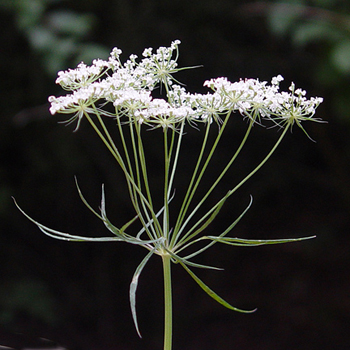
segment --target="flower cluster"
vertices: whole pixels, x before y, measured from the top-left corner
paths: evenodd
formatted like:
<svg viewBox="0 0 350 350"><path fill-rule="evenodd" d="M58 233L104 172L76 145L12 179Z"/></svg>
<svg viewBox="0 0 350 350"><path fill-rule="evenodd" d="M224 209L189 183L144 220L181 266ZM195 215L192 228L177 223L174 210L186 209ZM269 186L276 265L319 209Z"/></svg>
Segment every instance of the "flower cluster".
<svg viewBox="0 0 350 350"><path fill-rule="evenodd" d="M174 41L170 47L160 47L154 53L151 48L145 49L140 62L134 54L123 64L120 58L121 50L117 48L113 49L108 60L94 60L91 66L81 63L77 68L58 73L57 83L70 93L61 97L49 96L50 113L74 114L66 123L77 122L75 130L79 128L81 121L86 118L124 173L127 187L135 215L121 227L116 226L107 218L104 188L102 184L101 204L98 212L87 202L77 184L79 195L83 202L103 223L110 233L107 237L76 236L47 227L36 221L19 208L25 216L47 235L60 240L97 242L120 241L144 247L148 252L136 269L131 282L129 294L133 320L137 331L140 336L136 313L136 292L140 275L152 255L160 256L163 264L165 317L164 350L171 350L172 338L172 312L171 263L180 264L192 278L209 296L228 309L248 313L253 311L239 309L226 302L210 288L193 272L191 268L218 268L196 263L191 260L217 243L235 246L254 246L301 241L312 237L264 240L235 238L228 235L251 206L252 200L243 212L225 229L214 236L204 234L211 222L216 218L227 199L231 196L267 162L282 141L287 132L296 124L306 133L301 123L308 120L321 121L314 117L315 111L323 99L318 97L307 99L305 90L296 88L293 82L288 91L280 91L281 75L272 78L270 83L256 79L243 79L231 83L227 78L221 77L203 82L209 91L203 94L189 92L172 77L176 72L189 68L178 68L179 41ZM275 144L245 177L236 185L230 188L220 200L206 208L204 204L235 162L244 146L255 124L264 124L265 120L270 125L284 128ZM194 126L201 122L205 124L205 132L195 165L188 169L191 177L187 185L177 191L176 195L182 197L182 205L174 209L171 202L175 195L175 179L182 148L182 138L186 133L184 129L186 124ZM215 152L233 113L241 114L248 121L245 133L237 149L227 149L228 161L215 180L205 186L205 191L197 191L204 180L205 172L210 171ZM161 198L154 199L150 180L152 167L148 167L148 152L144 146L142 129L145 124L151 129L161 128L164 162L161 178L157 167L157 192L162 185L163 189ZM118 144L106 125L104 117L114 117L117 126ZM209 135L215 122L219 127L213 143ZM139 230L135 233L135 226L131 227L136 220L139 224ZM159 89L160 94L155 97L154 90ZM124 123L128 128L125 133Z"/></svg>
<svg viewBox="0 0 350 350"><path fill-rule="evenodd" d="M144 49L143 58L138 64L136 55L131 55L123 65L120 60L121 50L117 48L113 49L107 61L99 59L93 61L91 67L81 63L77 68L58 73L57 83L72 93L65 96L55 97L50 95L51 113L74 113L73 117L68 120L69 123L77 120L77 130L84 115L99 113L103 115L112 115L96 107L97 101L102 104L111 103L115 109L114 117L126 116L131 121L164 128L175 128L181 121L196 122L222 122L220 115L237 111L242 115L260 123L262 118L269 119L280 126L297 123L300 127L303 120L318 120L313 118L316 109L323 99L318 97L309 99L305 98L305 91L296 88L292 82L289 92L279 92L279 85L283 78L280 74L272 79L271 84L255 79L247 79L232 83L226 78L216 78L204 82L204 86L209 87L212 91L206 94L190 93L173 78L173 74L185 68L178 68L178 46L181 42L177 40L172 43L170 47L159 47L154 54L152 48ZM159 86L164 88L166 92L166 99L152 98L152 91Z"/></svg>

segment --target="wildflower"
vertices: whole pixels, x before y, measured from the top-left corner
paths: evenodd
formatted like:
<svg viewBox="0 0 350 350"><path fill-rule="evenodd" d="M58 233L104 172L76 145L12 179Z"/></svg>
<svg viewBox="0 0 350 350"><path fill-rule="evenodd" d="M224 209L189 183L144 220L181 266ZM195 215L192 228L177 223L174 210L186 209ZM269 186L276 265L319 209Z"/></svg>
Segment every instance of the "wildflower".
<svg viewBox="0 0 350 350"><path fill-rule="evenodd" d="M172 74L173 74L180 70L177 68L178 46L181 41L177 40L171 43L171 47L160 47L157 49L155 54L152 54L152 50L148 49L144 50L143 55L145 57L140 63L140 67L144 68L147 72L147 74L153 75L156 80L161 84L167 85L171 85L173 79ZM172 59L173 53L175 50L177 53L175 59Z"/></svg>
<svg viewBox="0 0 350 350"><path fill-rule="evenodd" d="M192 108L195 108L197 114L200 118L201 121L210 123L213 121L217 123L218 125L222 124L222 119L220 115L224 113L227 109L226 110L225 105L223 102L223 98L220 94L216 92L212 94L211 93L205 94L197 94L193 95L192 100Z"/></svg>
<svg viewBox="0 0 350 350"><path fill-rule="evenodd" d="M276 93L272 100L275 101L270 105L271 112L274 116L273 120L279 127L288 127L292 128L294 124L301 128L304 133L311 139L301 123L305 121L323 122L320 118L313 118L318 105L323 102L323 98L319 97L312 97L308 100L305 96L307 91L300 89L295 89L295 84L293 83L289 86L290 93L284 92Z"/></svg>
<svg viewBox="0 0 350 350"><path fill-rule="evenodd" d="M152 48L145 49L139 62L136 55L131 55L123 64L120 59L121 49L113 48L108 61L94 60L91 66L81 63L75 69L59 72L56 82L71 93L61 97L49 96L50 113L73 114L66 124L77 122L75 132L85 116L124 173L135 215L119 229L107 218L105 207L105 197L103 185L100 212L96 212L87 202L78 187L79 194L83 202L103 223L112 235L107 237L85 237L73 235L48 228L37 222L21 211L47 235L59 239L77 241L122 241L144 247L148 252L135 271L130 287L130 301L133 320L139 334L136 312L136 291L140 274L152 255L158 255L162 258L164 274L165 331L164 348L170 350L172 332L171 263L179 263L208 295L227 308L241 312L253 312L235 308L220 297L195 275L189 267L216 268L197 264L191 260L216 243L242 246L283 243L307 239L312 237L274 240L253 240L228 237L230 232L250 207L251 201L244 211L223 231L214 236L203 236L203 232L217 216L227 199L266 163L283 139L289 128L296 124L306 133L301 124L304 120L321 121L313 116L322 99L318 97L306 98L306 91L299 89L292 83L288 92L278 90L283 77L279 75L272 78L270 83L256 79L241 79L234 83L223 77L207 80L203 84L212 91L205 94L190 93L174 79L173 74L185 68L178 68L179 45L180 41L176 40L168 47L160 47L154 53ZM202 213L204 204L235 161L243 148L254 125L271 120L275 125L285 128L265 157L234 187L228 190L221 199ZM172 215L170 204L173 198L175 178L186 123L195 126L198 121L206 124L202 145L181 205ZM210 186L206 186L200 197L197 191L213 157L228 122L233 114L239 114L249 121L246 132L238 147L229 157L229 161ZM143 125L163 130L164 164L162 202L153 200L146 159L146 150L143 144L142 133ZM121 142L118 148L104 121L105 116L115 118ZM213 143L209 137L213 121L220 127ZM154 89L164 86L165 98L154 98ZM136 233L129 233L129 228L138 219L142 228ZM184 257L183 252L198 243L200 247ZM122 126L127 123L129 128L125 134ZM203 246L203 241L210 241Z"/></svg>
<svg viewBox="0 0 350 350"><path fill-rule="evenodd" d="M148 108L138 112L137 115L138 117L142 116L143 120L147 121L149 125L153 125L152 129L161 128L164 130L170 129L177 130L177 125L188 117L193 111L192 109L186 106L176 107L172 107L169 103L162 99L153 99L149 104Z"/></svg>
<svg viewBox="0 0 350 350"><path fill-rule="evenodd" d="M152 100L151 93L148 91L141 90L137 90L130 88L119 91L119 94L115 93L115 98L113 104L117 110L121 112L121 114L131 117L131 118L135 116L135 112L139 116L140 111L144 110L148 108Z"/></svg>
<svg viewBox="0 0 350 350"><path fill-rule="evenodd" d="M77 124L74 131L78 130L82 119L85 113L95 113L94 108L89 107L92 105L99 99L95 95L94 89L90 87L81 89L73 92L73 94L57 97L51 95L48 99L51 104L50 111L51 114L59 113L68 114L74 114L70 119L66 121L67 125L77 120Z"/></svg>
<svg viewBox="0 0 350 350"><path fill-rule="evenodd" d="M120 54L121 56L122 52L123 51L116 47L114 47L111 52L108 61L108 67L114 71L120 68L121 67Z"/></svg>
<svg viewBox="0 0 350 350"><path fill-rule="evenodd" d="M62 88L69 91L72 91L87 87L93 82L100 78L104 73L108 67L108 62L98 59L94 60L92 65L88 66L82 62L78 65L76 69L70 69L66 71L60 71L56 80L56 83L61 85Z"/></svg>

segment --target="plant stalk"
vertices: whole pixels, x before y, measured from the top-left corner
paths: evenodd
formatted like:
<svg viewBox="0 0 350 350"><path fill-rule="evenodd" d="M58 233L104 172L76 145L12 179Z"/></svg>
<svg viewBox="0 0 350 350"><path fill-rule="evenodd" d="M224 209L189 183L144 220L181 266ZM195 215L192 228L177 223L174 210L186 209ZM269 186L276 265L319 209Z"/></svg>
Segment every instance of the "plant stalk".
<svg viewBox="0 0 350 350"><path fill-rule="evenodd" d="M162 257L163 266L164 286L164 344L164 350L172 350L172 298L171 275L171 256L166 252Z"/></svg>

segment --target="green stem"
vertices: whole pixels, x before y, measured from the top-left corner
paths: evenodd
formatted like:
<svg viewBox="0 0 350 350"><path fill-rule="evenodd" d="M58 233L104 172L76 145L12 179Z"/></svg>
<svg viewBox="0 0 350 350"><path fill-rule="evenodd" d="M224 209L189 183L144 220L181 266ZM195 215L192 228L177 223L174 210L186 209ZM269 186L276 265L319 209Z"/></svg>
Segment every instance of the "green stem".
<svg viewBox="0 0 350 350"><path fill-rule="evenodd" d="M164 130L163 134L164 138L164 195L163 193L164 197L163 199L164 203L163 228L163 232L164 236L168 239L169 231L169 204L168 197L169 175L170 153L168 147L168 139L167 130Z"/></svg>
<svg viewBox="0 0 350 350"><path fill-rule="evenodd" d="M108 132L108 131L99 115L98 117L103 129L106 132L108 141L96 125L88 113L85 112L84 114L86 118L95 131L109 150L120 166L125 174L128 186L132 186L132 193L129 189L131 199L137 214L150 238L152 239L161 237L161 234L159 234L155 231L154 237L152 237L152 232L149 231L147 223L151 221L150 220L146 208L150 211L153 220L154 226L152 224L151 228L153 231L153 227L158 228L158 233L162 231L154 211L153 206L144 195L141 188L140 184L136 184L132 171L130 174L120 154ZM138 194L147 217L147 221L145 221L139 207L138 203L137 198L134 193Z"/></svg>
<svg viewBox="0 0 350 350"><path fill-rule="evenodd" d="M167 193L168 199L169 199L171 195L171 192L177 166L181 147L182 136L184 135L184 131L185 121L182 121L181 124L180 131L179 129L178 135L176 149L173 162L172 165L171 175L170 177L168 189L168 195ZM173 135L173 141L171 142L175 142L175 138L176 134L175 132Z"/></svg>
<svg viewBox="0 0 350 350"><path fill-rule="evenodd" d="M182 205L179 212L177 221L174 229L174 233L171 242L170 246L174 246L178 237L178 232L180 229L191 201L195 193L195 189L197 188L200 178L197 182L197 186L193 191L193 186L195 182L197 173L199 169L204 153L207 144L210 127L210 123L208 123L206 129L205 135L203 141L200 153L189 185Z"/></svg>
<svg viewBox="0 0 350 350"><path fill-rule="evenodd" d="M172 299L171 276L171 256L165 252L165 255L162 255L163 268L164 284L164 307L165 305L164 312L164 350L172 350Z"/></svg>
<svg viewBox="0 0 350 350"><path fill-rule="evenodd" d="M247 140L254 123L254 121L251 121L244 137L240 145L233 156L224 169L218 177L217 179L198 204L188 217L181 227L178 232L179 237L191 219L208 197L218 184L229 169L240 153ZM193 231L189 230L181 239L181 241L185 241L186 237ZM215 144L212 149L215 150L214 147L217 148Z"/></svg>
<svg viewBox="0 0 350 350"><path fill-rule="evenodd" d="M230 197L231 193L232 194L240 187L258 171L269 159L271 156L275 151L283 139L288 130L290 125L287 125L283 131L281 135L274 146L273 147L268 154L258 166L249 174L234 188L228 192Z"/></svg>
<svg viewBox="0 0 350 350"><path fill-rule="evenodd" d="M176 253L178 253L193 243L184 246L185 243L191 240L202 231L194 230L210 215L211 215L222 202L222 199L214 205L203 217L194 224L192 228L187 231L186 235L182 238L177 246L178 248L182 245L181 249L177 249L176 249ZM285 135L289 129L289 124L283 131L281 135L273 147L268 154L253 171L252 171L237 185L232 190L228 191L225 197L225 201L229 197L249 179L264 165L275 151L281 142ZM187 224L199 207L202 202L201 201L198 205L191 213L184 224L185 225ZM184 258L188 259L194 255L192 254Z"/></svg>

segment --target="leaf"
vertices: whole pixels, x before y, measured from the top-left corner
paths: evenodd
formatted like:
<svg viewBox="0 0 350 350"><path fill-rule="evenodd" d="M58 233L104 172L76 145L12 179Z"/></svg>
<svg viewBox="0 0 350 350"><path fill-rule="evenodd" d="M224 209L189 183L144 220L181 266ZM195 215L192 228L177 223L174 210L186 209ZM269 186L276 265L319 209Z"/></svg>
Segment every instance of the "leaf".
<svg viewBox="0 0 350 350"><path fill-rule="evenodd" d="M75 177L76 186L78 191L78 193L80 197L83 202L88 208L91 211L100 219L103 220L103 219L89 204L85 198L82 194L82 193L77 181L77 178Z"/></svg>
<svg viewBox="0 0 350 350"><path fill-rule="evenodd" d="M295 242L314 238L317 236L312 236L299 238L287 239L274 239L270 240L248 239L235 238L227 237L223 237L207 236L202 238L203 239L209 239L219 243L222 243L230 245L241 246L257 246L271 244L277 244Z"/></svg>
<svg viewBox="0 0 350 350"><path fill-rule="evenodd" d="M178 257L177 257L176 261L180 261L180 260L185 264L193 267L206 269L219 270L223 270L223 268L213 267L215 266L204 265L192 262L182 258Z"/></svg>
<svg viewBox="0 0 350 350"><path fill-rule="evenodd" d="M69 241L96 241L100 242L109 241L121 241L123 240L117 237L88 237L82 236L72 235L52 229L49 228L41 224L33 219L21 209L17 203L13 197L13 199L15 204L20 211L25 216L32 222L45 234L53 238Z"/></svg>
<svg viewBox="0 0 350 350"><path fill-rule="evenodd" d="M226 200L229 197L230 193L229 191L222 199L205 214L202 218L198 220L186 234L182 237L177 245L178 247L182 245L186 242L190 241L205 229L209 226L209 224L213 221L220 211ZM183 246L179 251L184 249L192 244L197 241L193 241ZM208 218L197 230L195 230L192 234L192 231L204 221L210 214L209 220Z"/></svg>
<svg viewBox="0 0 350 350"><path fill-rule="evenodd" d="M138 217L137 215L128 222L120 229L119 229L112 224L108 219L106 215L105 206L105 201L104 186L102 183L102 189L101 208L101 212L102 216L97 213L90 205L82 194L82 193L79 186L78 185L77 178L75 177L76 186L78 190L79 195L84 204L89 208L89 210L93 212L99 219L103 221L106 227L114 234L118 236L120 235L122 236L124 232L132 223L136 221Z"/></svg>
<svg viewBox="0 0 350 350"><path fill-rule="evenodd" d="M109 220L106 215L105 204L105 200L104 185L102 185L101 211L102 216L101 218L105 225L108 230L110 231L122 240L128 243L142 245L150 244L154 243L158 243L164 240L164 238L163 237L147 240L141 240L138 234L136 238L125 233L124 231L134 222L140 217L137 215L125 224L123 225L121 229L119 229L112 224Z"/></svg>
<svg viewBox="0 0 350 350"><path fill-rule="evenodd" d="M222 233L217 238L222 237L232 230L235 225L236 225L249 209L251 207L252 201L252 197L251 195L250 201L248 205L245 209L231 225ZM183 258L184 259L186 260L191 258L199 254L200 254L209 248L218 241L214 240L211 240L213 241L211 242L202 248L191 254ZM205 239L208 239L208 236L204 236L197 239L191 242L186 246L181 249L181 250L193 244Z"/></svg>
<svg viewBox="0 0 350 350"><path fill-rule="evenodd" d="M135 271L130 286L129 293L130 299L130 303L132 314L133 319L136 330L140 338L142 338L141 334L139 330L137 319L136 308L136 292L138 284L139 277L143 269L150 258L154 253L158 247L157 245L155 248L151 250L141 262Z"/></svg>
<svg viewBox="0 0 350 350"><path fill-rule="evenodd" d="M133 237L122 237L124 236L116 237L90 237L73 235L63 232L52 229L45 226L36 221L27 214L21 209L17 203L13 197L13 199L15 204L22 214L28 218L32 222L46 235L52 238L68 241L77 241L84 242L82 241L93 242L104 242L113 241L115 242L120 241L143 246L149 249L148 244L155 244L163 241L165 239L162 237L158 239L144 241L140 240Z"/></svg>
<svg viewBox="0 0 350 350"><path fill-rule="evenodd" d="M124 231L137 219L138 219L138 216L136 216L124 225L123 225L121 229L119 229L112 224L109 220L106 215L105 204L105 200L104 187L102 184L102 190L101 209L102 219L107 229L110 231L123 241L127 242L128 243L140 245L145 245L149 244L158 243L164 240L164 238L163 237L147 240L142 240L137 237L136 238L125 233Z"/></svg>
<svg viewBox="0 0 350 350"><path fill-rule="evenodd" d="M171 255L173 263L179 263L180 261L187 265L192 266L198 268L210 269L217 270L224 270L221 268L219 268L211 266L199 264L191 262L184 258L180 257L167 249L165 250Z"/></svg>
<svg viewBox="0 0 350 350"><path fill-rule="evenodd" d="M196 236L201 232L206 229L209 225L216 217L220 211L226 200L229 195L228 194L222 198L217 206L210 216L201 227L197 229L194 233L192 233L190 237L192 238ZM206 215L201 218L203 219L209 214L211 210L206 214ZM197 226L196 224L194 227ZM200 219L199 222L201 221Z"/></svg>
<svg viewBox="0 0 350 350"><path fill-rule="evenodd" d="M244 310L234 307L227 302L219 296L211 289L201 280L186 266L187 265L180 260L179 261L179 262L182 266L189 274L195 281L209 296L222 305L227 308L231 310L243 313L251 313L256 311L256 309L252 310Z"/></svg>

